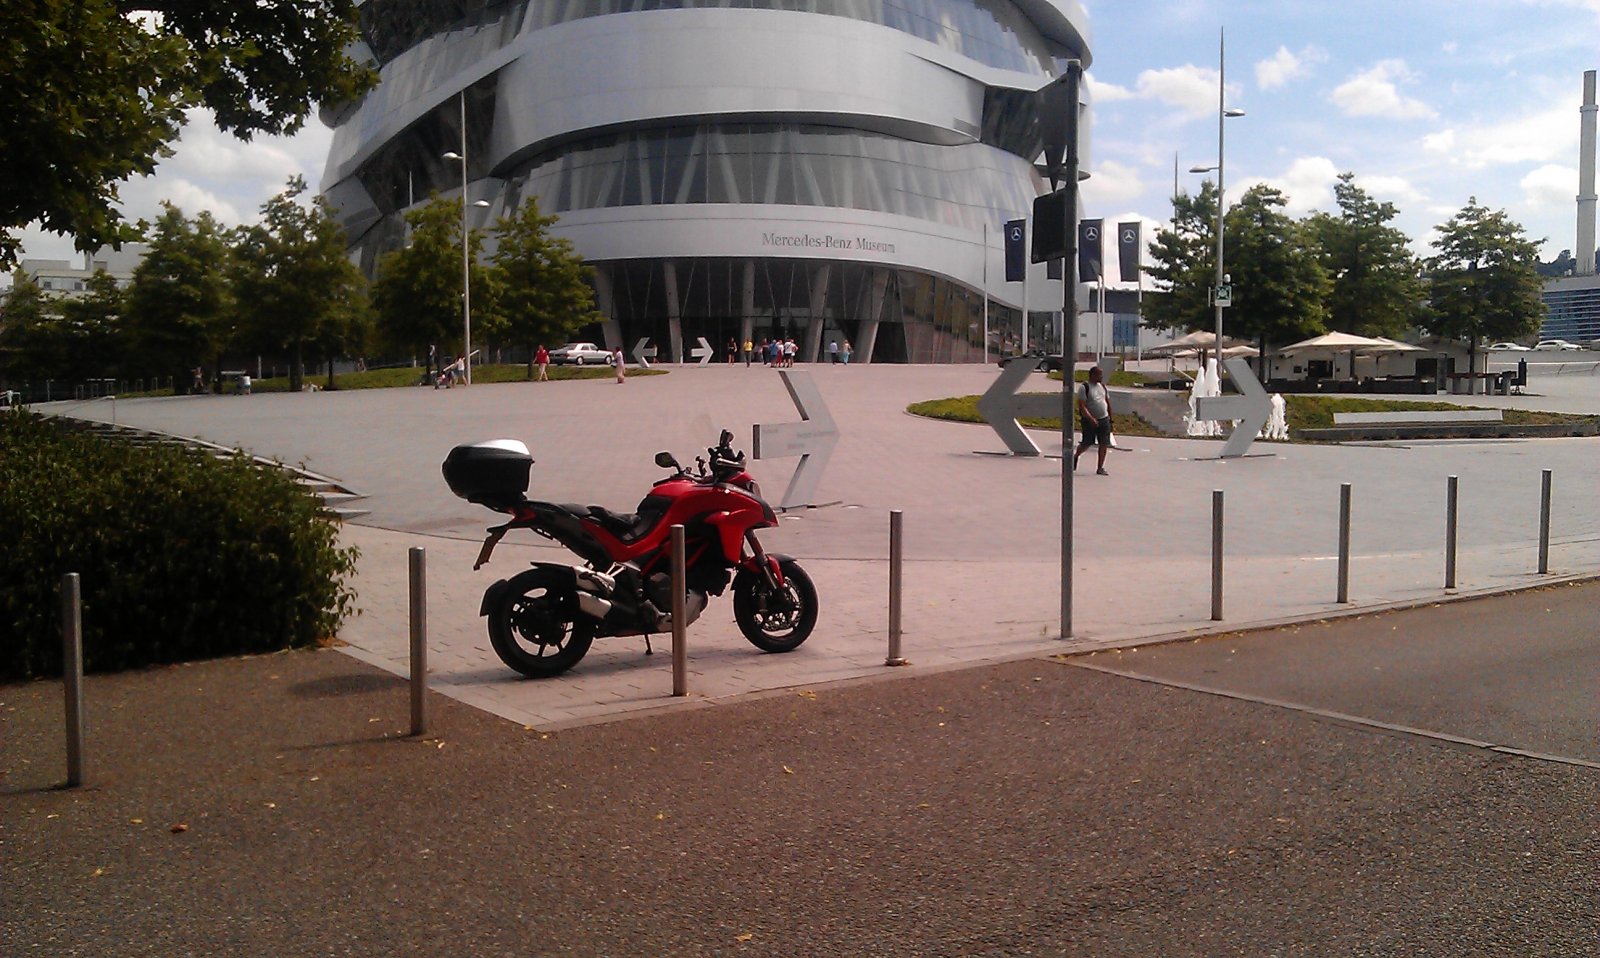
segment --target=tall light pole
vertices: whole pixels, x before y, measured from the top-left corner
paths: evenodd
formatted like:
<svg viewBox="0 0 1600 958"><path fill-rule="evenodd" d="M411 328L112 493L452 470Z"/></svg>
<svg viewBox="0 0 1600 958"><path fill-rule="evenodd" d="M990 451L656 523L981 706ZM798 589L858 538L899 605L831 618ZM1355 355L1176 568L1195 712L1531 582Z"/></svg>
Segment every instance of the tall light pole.
<svg viewBox="0 0 1600 958"><path fill-rule="evenodd" d="M1225 186L1225 119L1246 115L1243 110L1225 108L1225 32L1219 30L1218 158L1216 166L1197 166L1190 169L1192 173L1217 172L1218 205L1216 231L1216 261L1215 286L1212 293L1215 313L1215 353L1220 371L1223 334L1223 313L1225 306L1220 294L1227 281L1224 258Z"/></svg>
<svg viewBox="0 0 1600 958"><path fill-rule="evenodd" d="M462 173L462 214L463 298L464 337L462 354L463 358L465 383L470 385L472 381L471 315L470 296L470 269L471 263L468 214L470 207L489 207L489 203L481 200L468 204L468 175L465 89L460 96L460 115L461 149L459 153L453 151L443 154L444 159L459 161Z"/></svg>

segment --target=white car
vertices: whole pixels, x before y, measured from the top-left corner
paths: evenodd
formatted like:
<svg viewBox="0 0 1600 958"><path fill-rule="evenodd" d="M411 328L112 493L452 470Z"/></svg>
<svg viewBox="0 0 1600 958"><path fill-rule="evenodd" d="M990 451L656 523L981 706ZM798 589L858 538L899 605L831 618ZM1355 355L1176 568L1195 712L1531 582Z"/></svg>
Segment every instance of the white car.
<svg viewBox="0 0 1600 958"><path fill-rule="evenodd" d="M1554 340L1546 340L1538 342L1533 348L1536 351L1581 351L1581 346L1564 340L1556 339Z"/></svg>
<svg viewBox="0 0 1600 958"><path fill-rule="evenodd" d="M1491 351L1530 351L1530 347L1511 342L1494 343L1487 347Z"/></svg>
<svg viewBox="0 0 1600 958"><path fill-rule="evenodd" d="M551 363L558 365L574 364L579 366L588 365L606 365L610 359L610 353L594 344L586 342L571 342L563 345L551 351L549 355Z"/></svg>

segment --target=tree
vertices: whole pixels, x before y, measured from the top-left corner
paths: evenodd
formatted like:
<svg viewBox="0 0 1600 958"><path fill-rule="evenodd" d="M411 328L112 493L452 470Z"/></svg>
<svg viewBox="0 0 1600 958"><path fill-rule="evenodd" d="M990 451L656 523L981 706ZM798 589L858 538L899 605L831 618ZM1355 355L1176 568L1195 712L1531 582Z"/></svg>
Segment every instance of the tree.
<svg viewBox="0 0 1600 958"><path fill-rule="evenodd" d="M291 358L291 391L302 387L304 349L309 345L329 361L331 383L332 359L360 345L365 325L365 280L346 254L346 237L328 202L319 195L308 206L297 201L307 190L304 180L296 175L289 180L286 189L263 204L261 223L243 231L234 256L235 270L234 287L239 309L241 341L262 350L287 351Z"/></svg>
<svg viewBox="0 0 1600 958"><path fill-rule="evenodd" d="M60 319L55 300L46 296L38 284L19 269L14 272L12 287L0 311L0 359L10 380L58 378L65 363L65 346L59 334Z"/></svg>
<svg viewBox="0 0 1600 958"><path fill-rule="evenodd" d="M128 291L127 314L135 354L155 369L166 367L175 377L175 383L185 382L184 371L197 366L215 367L232 334L231 323L233 300L229 282L232 238L206 211L190 222L178 208L168 203L152 228L149 252L136 270Z"/></svg>
<svg viewBox="0 0 1600 958"><path fill-rule="evenodd" d="M20 246L15 230L37 220L48 231L73 234L81 251L137 238L116 209L119 183L135 174L148 175L159 159L168 155L190 108L207 107L221 129L247 141L256 133L293 133L301 127L314 102L341 102L358 97L377 82L373 72L345 52L359 39L354 0L297 0L293 2L237 3L226 0L11 0L0 8L0 102L6 103L6 121L0 125L0 151L7 159L7 175L0 179L0 268L14 263Z"/></svg>
<svg viewBox="0 0 1600 958"><path fill-rule="evenodd" d="M1509 218L1504 211L1490 211L1471 196L1467 205L1438 229L1433 246L1437 253L1427 260L1429 311L1424 326L1437 335L1469 339L1471 352L1475 354L1480 340L1513 340L1536 333L1544 311L1541 300L1542 283L1537 273L1537 243L1526 238L1522 226Z"/></svg>
<svg viewBox="0 0 1600 958"><path fill-rule="evenodd" d="M1210 300L1210 290L1215 281L1215 227L1217 208L1217 192L1214 184L1207 180L1196 197L1183 194L1174 197L1174 218L1172 228L1157 231L1151 250L1152 264L1148 271L1162 289L1144 296L1143 325L1159 330L1191 330L1212 328L1215 315Z"/></svg>
<svg viewBox="0 0 1600 958"><path fill-rule="evenodd" d="M549 230L559 218L540 215L535 198L529 198L516 216L500 219L494 231L498 244L492 258L498 309L507 335L530 346L529 377L533 376L531 347L544 342L562 342L569 333L602 319L596 308L588 268L567 239L551 237Z"/></svg>
<svg viewBox="0 0 1600 958"><path fill-rule="evenodd" d="M125 325L123 316L126 303L125 293L114 278L104 270L98 270L88 279L86 296L64 299L60 304L61 318L69 359L66 375L73 378L108 377L120 371L125 347Z"/></svg>
<svg viewBox="0 0 1600 958"><path fill-rule="evenodd" d="M1225 230L1226 262L1233 288L1233 304L1225 312L1226 330L1241 338L1258 340L1263 356L1271 344L1281 345L1326 331L1326 301L1331 284L1302 226L1283 213L1288 199L1275 188L1259 185L1250 188L1227 213Z"/></svg>
<svg viewBox="0 0 1600 958"><path fill-rule="evenodd" d="M442 345L453 351L463 336L462 284L461 201L436 197L405 215L410 233L407 244L380 257L371 293L379 335L392 346L423 354L430 345ZM484 239L482 231L472 230L469 235L475 327L481 332L490 333L494 324L492 277L478 258Z"/></svg>
<svg viewBox="0 0 1600 958"><path fill-rule="evenodd" d="M1328 302L1328 325L1340 331L1369 336L1397 336L1420 321L1424 295L1420 278L1420 264L1410 250L1408 236L1388 224L1399 214L1392 202L1379 203L1354 183L1354 173L1345 172L1334 189L1340 214L1317 213L1306 224L1320 251L1322 264L1333 280Z"/></svg>

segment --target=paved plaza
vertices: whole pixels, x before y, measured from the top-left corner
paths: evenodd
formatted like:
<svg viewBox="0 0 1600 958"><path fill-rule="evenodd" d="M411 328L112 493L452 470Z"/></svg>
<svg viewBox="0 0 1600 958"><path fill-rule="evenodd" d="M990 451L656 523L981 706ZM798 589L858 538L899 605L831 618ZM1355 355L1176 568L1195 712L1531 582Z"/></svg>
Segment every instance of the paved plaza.
<svg viewBox="0 0 1600 958"><path fill-rule="evenodd" d="M174 397L55 407L55 411L219 442L306 466L362 493L368 514L345 525L342 539L362 549L356 587L361 611L340 633L349 654L399 674L407 672L407 550L426 547L431 681L447 695L539 729L559 728L655 709L703 706L776 689L907 674L1043 654L1113 647L1442 599L1447 477L1460 477L1459 593L1484 593L1600 572L1600 445L1593 439L1395 442L1343 446L1258 444L1249 459L1217 460L1217 441L1123 438L1104 478L1085 467L1076 477L1073 637L1060 639L1060 459L1013 459L986 426L925 420L904 412L911 401L980 393L995 379L992 366L800 366L813 377L842 433L812 508L798 511L761 536L766 546L798 557L816 582L823 610L814 636L792 655L763 655L739 636L725 594L689 629L690 697L671 698L670 636L658 637L651 658L638 638L602 639L574 671L551 681L524 681L495 657L477 611L483 589L532 560L567 561L567 553L526 532L509 535L487 568L471 571L484 528L500 518L449 494L438 467L454 444L504 437L525 440L536 457L530 497L630 510L661 472L651 458L665 448L684 460L704 450L725 426L748 451L753 425L798 419L777 372L761 367L672 368L666 376L608 380L216 397ZM1600 414L1600 376L1577 366L1533 375L1528 397L1455 397L1465 403ZM886 669L889 511L905 514L904 651L910 668ZM1224 622L1210 622L1212 490L1227 500ZM1351 604L1335 604L1339 485L1354 484ZM1536 575L1540 474L1554 470L1550 577ZM753 462L751 471L775 502L791 477L794 459ZM1035 433L1047 456L1060 456L1059 435Z"/></svg>

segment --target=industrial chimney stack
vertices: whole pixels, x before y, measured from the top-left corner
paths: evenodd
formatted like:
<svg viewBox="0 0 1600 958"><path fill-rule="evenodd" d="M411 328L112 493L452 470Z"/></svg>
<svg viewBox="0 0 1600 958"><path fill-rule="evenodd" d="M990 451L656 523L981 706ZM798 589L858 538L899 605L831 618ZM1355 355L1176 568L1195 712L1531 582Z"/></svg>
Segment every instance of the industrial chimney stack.
<svg viewBox="0 0 1600 958"><path fill-rule="evenodd" d="M1576 274L1591 275L1596 272L1596 161L1597 115L1600 111L1596 101L1596 71L1591 70L1584 73L1584 99L1581 109L1579 179L1579 192L1577 200Z"/></svg>

